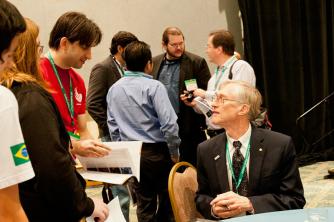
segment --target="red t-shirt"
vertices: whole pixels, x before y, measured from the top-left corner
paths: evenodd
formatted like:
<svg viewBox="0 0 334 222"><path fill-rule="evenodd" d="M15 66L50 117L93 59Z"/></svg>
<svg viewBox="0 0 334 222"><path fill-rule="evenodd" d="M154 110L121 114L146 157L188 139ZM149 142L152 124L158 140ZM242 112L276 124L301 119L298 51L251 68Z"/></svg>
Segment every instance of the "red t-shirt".
<svg viewBox="0 0 334 222"><path fill-rule="evenodd" d="M63 69L57 66L56 67L58 72L64 88L66 92L69 103L70 91L69 77L71 78L72 84L73 93L74 115L74 126L72 126L70 112L68 108L60 86L51 64L48 58L42 58L40 63L42 73L44 78L48 83L51 89L51 93L57 105L60 112L65 125L66 129L71 132L76 132L78 128L78 122L77 124L78 115L85 114L86 106L86 90L85 86L84 81L80 75L71 68L69 69Z"/></svg>

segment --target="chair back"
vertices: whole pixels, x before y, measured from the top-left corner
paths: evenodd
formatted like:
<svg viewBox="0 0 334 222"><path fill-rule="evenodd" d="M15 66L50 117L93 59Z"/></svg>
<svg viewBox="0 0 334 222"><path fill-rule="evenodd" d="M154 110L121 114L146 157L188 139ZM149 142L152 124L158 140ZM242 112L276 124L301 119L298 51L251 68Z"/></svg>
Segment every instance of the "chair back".
<svg viewBox="0 0 334 222"><path fill-rule="evenodd" d="M194 221L198 218L204 218L196 211L195 198L195 194L198 188L197 179L197 172L195 167L189 163L185 162L180 162L176 164L171 170L169 175L168 186L169 195L174 215L176 222L185 222Z"/></svg>

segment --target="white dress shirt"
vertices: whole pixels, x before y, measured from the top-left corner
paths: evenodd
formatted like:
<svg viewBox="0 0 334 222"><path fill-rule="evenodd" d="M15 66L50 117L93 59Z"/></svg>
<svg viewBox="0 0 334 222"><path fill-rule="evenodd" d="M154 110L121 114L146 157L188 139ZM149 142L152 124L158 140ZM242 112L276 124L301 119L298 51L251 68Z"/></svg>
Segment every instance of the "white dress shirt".
<svg viewBox="0 0 334 222"><path fill-rule="evenodd" d="M227 138L228 146L230 154L231 161L232 163L232 157L235 151L235 149L233 146L233 142L236 141L240 141L242 145L242 146L240 149L241 152L245 159L247 148L250 142L251 134L252 129L250 123L248 129L246 132L244 132L246 133L236 140L232 139L226 132ZM232 182L232 177L231 170L229 164L228 158L229 158L227 154L226 155L226 164L227 168L228 178L230 189L232 191L233 191ZM246 168L246 170L248 179L249 181L249 169L250 155L247 163Z"/></svg>
<svg viewBox="0 0 334 222"><path fill-rule="evenodd" d="M223 73L221 68L215 73L213 74L208 82L207 90L205 94L205 98L206 100L211 102L212 101L215 94L219 89L219 86L228 79L228 76L230 72L230 69L234 61L236 60L234 56L233 56L227 60L221 67L227 66L224 72ZM239 80L247 82L250 84L255 87L256 83L256 79L254 71L252 67L246 61L242 60L237 60L233 66L232 71L233 76L232 80ZM218 126L213 124L210 119L206 119L206 122L209 129L217 130L215 129L220 129L222 128ZM214 87L217 86L217 88Z"/></svg>

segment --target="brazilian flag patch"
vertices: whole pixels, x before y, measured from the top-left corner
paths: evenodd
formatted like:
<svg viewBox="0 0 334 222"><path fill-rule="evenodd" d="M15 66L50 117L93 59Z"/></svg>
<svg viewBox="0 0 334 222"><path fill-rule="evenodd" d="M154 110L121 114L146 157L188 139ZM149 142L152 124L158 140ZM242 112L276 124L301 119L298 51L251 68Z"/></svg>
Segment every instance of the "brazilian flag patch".
<svg viewBox="0 0 334 222"><path fill-rule="evenodd" d="M12 154L14 162L15 162L15 166L18 166L25 163L30 162L29 157L26 146L24 143L21 143L10 147L11 149Z"/></svg>

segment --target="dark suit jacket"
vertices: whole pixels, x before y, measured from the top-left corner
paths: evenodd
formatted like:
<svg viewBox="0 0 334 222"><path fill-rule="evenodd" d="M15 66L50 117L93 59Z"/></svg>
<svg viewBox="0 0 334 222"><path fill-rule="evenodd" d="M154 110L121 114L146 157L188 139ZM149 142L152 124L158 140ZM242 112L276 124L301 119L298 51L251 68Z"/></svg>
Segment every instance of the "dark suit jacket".
<svg viewBox="0 0 334 222"><path fill-rule="evenodd" d="M305 202L303 193L303 189L296 161L295 149L291 138L285 135L264 129L259 129L252 127L249 172L248 196L254 207L255 213L259 213L283 210L304 208ZM198 210L207 218L212 218L210 202L218 194L230 191L227 173L226 156L226 151L225 147L227 139L224 133L200 144L198 148L198 165L197 163L198 183L199 187L196 196L196 205ZM217 155L221 156L215 161Z"/></svg>
<svg viewBox="0 0 334 222"><path fill-rule="evenodd" d="M112 55L111 55L100 63L96 64L93 68L90 76L87 97L87 109L89 113L92 117L97 123L99 128L100 137L104 136L109 135L109 132L107 124L107 108L106 97L109 89L115 82L121 78L121 76L113 59Z"/></svg>
<svg viewBox="0 0 334 222"><path fill-rule="evenodd" d="M180 77L179 94L183 94L183 92L186 88L184 82L186 80L192 79L196 79L198 87L202 89L207 89L207 84L211 76L208 66L204 58L198 56L189 52L185 52L181 59L180 64ZM187 134L192 132L194 130L199 130L200 126L205 126L205 119L203 115L196 114L192 108L187 106L182 102L180 101L179 125L180 129L180 134L185 133ZM164 53L153 58L153 65L154 63L152 74L154 79L158 79L159 72L161 68L161 65L165 57Z"/></svg>

